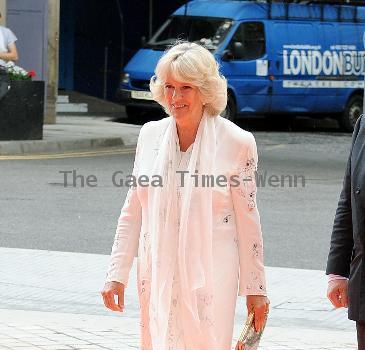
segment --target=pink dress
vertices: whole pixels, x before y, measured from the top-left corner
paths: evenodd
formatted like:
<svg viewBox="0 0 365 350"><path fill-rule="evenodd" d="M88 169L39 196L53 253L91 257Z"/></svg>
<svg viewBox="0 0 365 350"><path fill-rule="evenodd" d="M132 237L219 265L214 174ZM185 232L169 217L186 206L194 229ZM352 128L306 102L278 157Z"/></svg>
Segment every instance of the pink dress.
<svg viewBox="0 0 365 350"><path fill-rule="evenodd" d="M217 270L217 277L215 286L216 296L221 302L216 305L221 307L217 311L215 321L217 324L218 335L218 339L221 349L231 349L231 344L233 329L233 325L235 306L238 284L238 263L237 240L232 238L230 249L225 252L227 255L231 250L231 262L224 268L223 264L218 264L216 268L223 271ZM169 350L187 350L185 346L183 329L179 317L179 308L180 304L179 299L179 278L177 265L176 261L172 299L172 307L170 311L168 337ZM150 284L148 280L142 280L138 278L139 295L141 308L141 350L151 350L152 348L148 325L149 321L149 306L148 302L150 293ZM191 150L191 146L186 152L180 152L180 161L179 170L186 170L189 159ZM201 306L202 310L206 300L201 299ZM222 288L222 278L224 278L226 288Z"/></svg>
<svg viewBox="0 0 365 350"><path fill-rule="evenodd" d="M213 195L213 205L214 221L213 225L214 317L210 319L220 350L231 350L235 310L237 295L266 295L265 276L263 262L263 247L260 220L256 204L256 188L255 181L244 181L238 186L230 186L215 189ZM129 191L119 219L108 272L107 281L117 281L127 285L128 279L134 256L138 251L137 270L138 289L141 313L141 350L162 350L152 349L149 327L150 271L149 256L150 237L146 230L148 219L146 215L147 197L147 188L140 187L129 189ZM225 119L217 116L217 138L220 142L217 146L217 174L237 175L243 178L252 177L256 168L257 160L256 146L253 136ZM159 143L159 130L163 129L163 121L146 123L141 132L138 144L134 169L134 174L149 174ZM179 316L180 298L178 268L175 269L168 326L168 350L186 350L182 324ZM204 316L204 306L212 302L203 293L199 298L199 314ZM189 159L191 148L181 155L180 169L186 169Z"/></svg>

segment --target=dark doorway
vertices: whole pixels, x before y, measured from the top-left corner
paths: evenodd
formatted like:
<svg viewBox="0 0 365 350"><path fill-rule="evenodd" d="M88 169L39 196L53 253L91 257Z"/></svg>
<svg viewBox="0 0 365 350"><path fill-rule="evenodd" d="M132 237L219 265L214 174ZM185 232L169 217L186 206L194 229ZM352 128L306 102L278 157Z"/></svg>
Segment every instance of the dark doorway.
<svg viewBox="0 0 365 350"><path fill-rule="evenodd" d="M140 47L142 35L148 38L150 29L150 19L152 19L152 30L156 30L173 11L186 1L182 0L108 0L104 1L90 0L61 0L60 29L60 50L59 89L72 90L113 101L118 85L122 68ZM152 3L152 16L150 16L150 7Z"/></svg>

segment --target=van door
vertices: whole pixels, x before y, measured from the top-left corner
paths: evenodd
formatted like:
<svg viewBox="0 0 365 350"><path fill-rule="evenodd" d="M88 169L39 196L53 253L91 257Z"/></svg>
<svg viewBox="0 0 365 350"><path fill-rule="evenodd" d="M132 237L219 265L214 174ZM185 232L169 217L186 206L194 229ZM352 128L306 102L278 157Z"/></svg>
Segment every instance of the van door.
<svg viewBox="0 0 365 350"><path fill-rule="evenodd" d="M237 113L264 113L270 109L270 101L269 90L270 82L268 78L268 64L266 51L265 28L264 23L259 21L251 21L249 22L242 22L237 28L226 48L224 62L223 60L221 70L223 74L227 79L229 88L233 90L236 100L236 105Z"/></svg>
<svg viewBox="0 0 365 350"><path fill-rule="evenodd" d="M340 39L341 33L338 23L318 23L318 37L320 38L321 48L320 52L322 57L326 57L318 67L320 71L318 75L314 78L318 84L322 82L331 83L327 86L335 85L339 81L344 80L340 72L334 72L333 68L328 71L328 67L331 68L333 62L333 56L328 54L338 53L342 43ZM319 113L326 112L339 112L344 105L345 96L344 98L345 89L330 87L321 88L313 87L313 93L315 93L317 98L315 110ZM347 44L351 37L347 32Z"/></svg>
<svg viewBox="0 0 365 350"><path fill-rule="evenodd" d="M268 43L268 53L272 60L270 63L269 73L273 83L272 91L271 108L271 113L305 113L314 111L316 104L316 93L310 83L313 79L312 72L312 57L310 53L320 49L320 40L315 30L316 26L315 22L302 23L298 22L282 21L271 21L267 23Z"/></svg>

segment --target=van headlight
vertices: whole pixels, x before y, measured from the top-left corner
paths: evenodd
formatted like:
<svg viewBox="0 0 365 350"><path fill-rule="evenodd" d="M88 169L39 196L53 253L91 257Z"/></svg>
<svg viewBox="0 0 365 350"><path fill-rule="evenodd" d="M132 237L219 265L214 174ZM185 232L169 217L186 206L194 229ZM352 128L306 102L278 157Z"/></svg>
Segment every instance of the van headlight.
<svg viewBox="0 0 365 350"><path fill-rule="evenodd" d="M130 76L129 73L127 73L123 72L121 76L121 82L124 84L129 84L130 80Z"/></svg>

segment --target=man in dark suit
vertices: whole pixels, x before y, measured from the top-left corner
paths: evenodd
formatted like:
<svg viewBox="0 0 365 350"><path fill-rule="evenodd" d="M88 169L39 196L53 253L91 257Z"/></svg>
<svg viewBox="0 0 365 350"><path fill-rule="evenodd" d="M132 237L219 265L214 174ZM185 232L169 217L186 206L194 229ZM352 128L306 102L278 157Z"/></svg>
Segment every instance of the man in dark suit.
<svg viewBox="0 0 365 350"><path fill-rule="evenodd" d="M329 276L328 289L327 295L329 299L335 307L348 307L348 317L356 322L358 345L358 350L365 350L365 264L363 261L364 257L365 237L365 120L361 121L364 117L360 117L355 125L352 140L352 144L342 188L334 221L326 272Z"/></svg>

